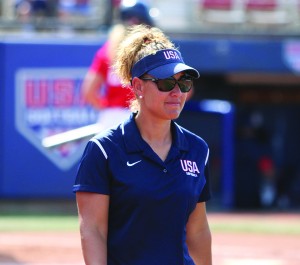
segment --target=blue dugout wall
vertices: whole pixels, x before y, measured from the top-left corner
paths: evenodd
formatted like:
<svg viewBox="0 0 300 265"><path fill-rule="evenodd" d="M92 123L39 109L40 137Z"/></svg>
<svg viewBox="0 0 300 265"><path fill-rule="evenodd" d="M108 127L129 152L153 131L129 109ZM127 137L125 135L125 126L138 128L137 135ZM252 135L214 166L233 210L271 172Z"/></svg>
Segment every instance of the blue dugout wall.
<svg viewBox="0 0 300 265"><path fill-rule="evenodd" d="M80 37L69 39L35 39L29 38L21 40L11 39L0 40L0 83L1 87L0 108L1 113L0 120L1 133L0 144L0 198L69 198L73 196L71 190L78 162L86 142L76 142L58 148L47 150L40 144L43 137L69 129L75 128L95 122L98 114L88 106L84 105L79 92L80 84L94 54L103 41L99 39L80 41ZM300 45L297 40L276 40L260 39L252 40L238 39L234 40L222 39L200 39L193 39L175 40L183 55L186 62L197 68L201 72L209 73L214 72L222 73L231 72L271 72L276 73L299 72ZM221 182L221 201L229 207L234 203L232 195L234 187L232 164L232 155L231 140L223 143L221 152L228 152L229 156L222 154L223 160L223 173ZM214 113L215 117L221 117L227 130L221 130L224 135L220 138L231 139L232 135L233 117L232 112L225 114L212 109L208 111L198 104L189 106L190 110L200 113Z"/></svg>

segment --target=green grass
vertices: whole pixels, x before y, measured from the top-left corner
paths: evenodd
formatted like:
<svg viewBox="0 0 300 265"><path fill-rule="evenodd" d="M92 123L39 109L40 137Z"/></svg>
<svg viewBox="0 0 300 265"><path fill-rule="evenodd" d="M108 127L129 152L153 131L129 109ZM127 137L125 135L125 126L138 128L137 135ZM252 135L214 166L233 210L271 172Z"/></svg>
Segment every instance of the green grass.
<svg viewBox="0 0 300 265"><path fill-rule="evenodd" d="M27 231L78 231L79 229L79 225L75 200L70 200L68 201L44 201L38 202L26 201L22 202L18 201L0 201L0 232ZM275 220L270 216L261 216L257 219L241 218L232 218L210 219L210 226L213 233L248 233L271 234L277 234L300 235L300 224L297 219L291 221L281 220Z"/></svg>
<svg viewBox="0 0 300 265"><path fill-rule="evenodd" d="M76 204L75 199L70 200L44 200L36 201L26 200L22 201L18 200L14 201L4 200L0 201L0 232L10 231L78 231L79 227Z"/></svg>
<svg viewBox="0 0 300 265"><path fill-rule="evenodd" d="M12 214L0 215L0 232L25 231L46 231L44 232L53 231L78 231L79 227L77 215L49 214L26 214ZM226 221L218 222L211 222L210 225L212 232L223 233L248 233L271 234L300 235L300 225L297 223L278 223L264 222L252 220L242 220L233 222Z"/></svg>
<svg viewBox="0 0 300 265"><path fill-rule="evenodd" d="M25 231L75 231L79 230L78 217L74 215L52 215L54 214L48 215L31 215L33 214L27 215L24 214L20 215L0 215L0 232Z"/></svg>
<svg viewBox="0 0 300 265"><path fill-rule="evenodd" d="M245 220L245 221L236 222L232 223L227 222L219 223L210 223L210 227L212 231L212 232L231 233L249 233L270 234L275 234L296 235L300 235L300 225L296 223L288 224L284 223L268 223L256 221L249 221Z"/></svg>

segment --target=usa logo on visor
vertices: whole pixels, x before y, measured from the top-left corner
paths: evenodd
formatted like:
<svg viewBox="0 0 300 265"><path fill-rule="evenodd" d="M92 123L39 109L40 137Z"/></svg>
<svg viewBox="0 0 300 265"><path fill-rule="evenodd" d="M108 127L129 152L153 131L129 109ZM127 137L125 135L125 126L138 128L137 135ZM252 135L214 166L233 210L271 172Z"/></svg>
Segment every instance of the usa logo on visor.
<svg viewBox="0 0 300 265"><path fill-rule="evenodd" d="M166 50L168 51L164 51L163 53L165 57L167 60L172 59L182 60L181 59L181 58L178 53L174 50Z"/></svg>
<svg viewBox="0 0 300 265"><path fill-rule="evenodd" d="M197 70L185 64L179 51L175 49L163 49L146 56L134 64L131 70L131 78L140 77L147 73L152 76L156 78L161 79L168 78L180 72L184 71L188 71L190 76L197 78L200 76Z"/></svg>

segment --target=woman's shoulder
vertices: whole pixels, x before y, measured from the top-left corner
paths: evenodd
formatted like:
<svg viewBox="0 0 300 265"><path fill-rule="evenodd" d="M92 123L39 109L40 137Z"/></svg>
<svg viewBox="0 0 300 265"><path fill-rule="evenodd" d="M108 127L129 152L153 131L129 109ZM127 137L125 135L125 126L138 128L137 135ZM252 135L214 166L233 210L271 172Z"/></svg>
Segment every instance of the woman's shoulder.
<svg viewBox="0 0 300 265"><path fill-rule="evenodd" d="M115 150L121 146L121 134L117 126L116 128L106 129L100 132L96 135L90 139L88 141L86 145L86 151L90 153L94 153L95 154L99 152L102 153L107 158L109 154L113 153Z"/></svg>
<svg viewBox="0 0 300 265"><path fill-rule="evenodd" d="M200 136L186 128L176 123L176 125L178 128L183 134L186 139L190 144L197 145L201 145L208 148L208 145L206 141Z"/></svg>
<svg viewBox="0 0 300 265"><path fill-rule="evenodd" d="M92 141L97 141L101 143L112 142L117 142L118 140L121 136L121 130L119 125L117 126L102 130L91 139L89 140Z"/></svg>

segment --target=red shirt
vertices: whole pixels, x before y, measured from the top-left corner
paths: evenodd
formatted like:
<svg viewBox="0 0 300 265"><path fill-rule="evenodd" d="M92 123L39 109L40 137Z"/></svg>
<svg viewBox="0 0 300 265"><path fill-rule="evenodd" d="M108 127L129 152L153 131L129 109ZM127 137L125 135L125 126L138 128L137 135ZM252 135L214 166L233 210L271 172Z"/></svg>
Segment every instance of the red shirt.
<svg viewBox="0 0 300 265"><path fill-rule="evenodd" d="M104 88L101 92L101 105L105 107L128 107L130 99L134 96L132 90L128 87L123 87L120 82L118 76L114 73L110 64L110 60L108 54L108 42L106 42L97 52L90 67L90 70L97 73L103 77L105 81Z"/></svg>

